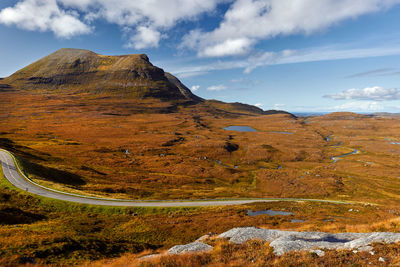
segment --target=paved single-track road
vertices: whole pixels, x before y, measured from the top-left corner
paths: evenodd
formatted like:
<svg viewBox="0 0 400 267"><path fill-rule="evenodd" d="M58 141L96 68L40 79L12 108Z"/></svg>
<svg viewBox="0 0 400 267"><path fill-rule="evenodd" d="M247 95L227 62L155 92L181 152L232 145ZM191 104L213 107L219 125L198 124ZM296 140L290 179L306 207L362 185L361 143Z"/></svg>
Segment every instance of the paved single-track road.
<svg viewBox="0 0 400 267"><path fill-rule="evenodd" d="M346 204L346 202L327 200L306 199L270 198L244 199L217 199L195 200L152 200L146 201L114 199L111 199L74 194L60 191L45 187L34 182L25 176L19 167L13 155L8 151L0 149L0 158L1 164L5 178L12 184L17 187L32 194L64 201L95 205L112 206L152 207L189 207L212 206L216 206L237 205L258 202L289 201L313 201Z"/></svg>

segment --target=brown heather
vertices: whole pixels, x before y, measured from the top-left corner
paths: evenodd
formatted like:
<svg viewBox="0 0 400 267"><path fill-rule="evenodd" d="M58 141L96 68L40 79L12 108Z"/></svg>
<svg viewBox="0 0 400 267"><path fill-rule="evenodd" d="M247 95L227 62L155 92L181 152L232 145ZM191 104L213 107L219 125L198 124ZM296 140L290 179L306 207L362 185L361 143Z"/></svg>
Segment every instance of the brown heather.
<svg viewBox="0 0 400 267"><path fill-rule="evenodd" d="M146 263L133 262L141 255L164 251L173 245L191 242L207 232L220 233L237 226L256 226L270 228L336 232L399 231L400 176L398 171L400 146L390 142L400 142L400 119L396 117L364 116L351 113L338 113L304 120L283 112L268 112L246 105L203 100L193 95L177 79L151 64L145 55L112 57L99 55L89 51L68 49L59 51L2 80L0 87L0 147L14 152L27 174L38 183L66 191L116 198L143 199L192 199L254 197L316 198L349 201L350 205L309 202L277 202L230 207L150 209L140 208L103 208L53 201L33 196L14 189L0 176L0 265L10 266L26 262L32 257L40 264L70 265L74 264L124 266L139 264L146 266L266 266L326 266L382 264L376 260L381 256L388 259L385 264L398 265L399 245L375 245L375 255L345 251L331 251L321 258L308 253L293 253L280 257L274 256L267 244L253 241L240 246L220 241L211 253L158 258ZM246 216L247 209L258 210L267 208L295 212L290 216ZM247 125L258 132L236 132L223 130L228 125ZM360 153L341 158L337 163L332 163L331 157L350 152L356 148ZM305 222L291 223L290 219L301 219ZM369 202L377 205L367 205L360 202ZM325 140L331 134L331 141Z"/></svg>

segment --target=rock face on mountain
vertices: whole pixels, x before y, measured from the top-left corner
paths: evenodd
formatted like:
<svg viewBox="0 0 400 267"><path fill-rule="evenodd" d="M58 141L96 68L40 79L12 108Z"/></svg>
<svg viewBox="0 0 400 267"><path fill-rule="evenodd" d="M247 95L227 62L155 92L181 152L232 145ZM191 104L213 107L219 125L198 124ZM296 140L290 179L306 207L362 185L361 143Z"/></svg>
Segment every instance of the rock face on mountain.
<svg viewBox="0 0 400 267"><path fill-rule="evenodd" d="M9 77L4 79L1 83L13 85L16 88L27 90L65 91L79 93L86 93L103 94L119 96L127 98L157 98L163 100L187 100L200 103L202 99L192 94L189 89L182 84L176 77L151 64L147 56L143 54L116 56L108 56L100 55L88 50L74 49L61 49L49 55L18 71Z"/></svg>

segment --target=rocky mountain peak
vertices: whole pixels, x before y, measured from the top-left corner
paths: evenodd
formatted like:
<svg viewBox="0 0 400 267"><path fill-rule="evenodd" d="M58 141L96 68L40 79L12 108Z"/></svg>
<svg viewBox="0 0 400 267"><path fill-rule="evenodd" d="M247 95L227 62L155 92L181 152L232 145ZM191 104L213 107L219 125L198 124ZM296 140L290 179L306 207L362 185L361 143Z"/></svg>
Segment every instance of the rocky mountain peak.
<svg viewBox="0 0 400 267"><path fill-rule="evenodd" d="M153 65L146 54L111 56L101 55L88 50L81 49L63 48L41 59L18 71L9 77L5 78L3 82L11 85L16 88L27 90L52 91L50 92L65 91L76 93L106 94L119 96L127 98L157 98L165 101L184 100L199 102L203 100L196 96L174 76Z"/></svg>

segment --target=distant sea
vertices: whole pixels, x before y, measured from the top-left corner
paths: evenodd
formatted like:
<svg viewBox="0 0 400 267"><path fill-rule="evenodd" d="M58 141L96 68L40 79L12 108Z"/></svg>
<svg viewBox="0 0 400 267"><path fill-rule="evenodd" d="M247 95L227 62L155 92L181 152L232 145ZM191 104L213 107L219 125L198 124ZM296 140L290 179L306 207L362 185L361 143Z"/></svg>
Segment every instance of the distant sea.
<svg viewBox="0 0 400 267"><path fill-rule="evenodd" d="M306 117L317 116L321 116L332 113L333 112L291 112L289 113L293 114L298 117ZM379 112L377 112L373 113L369 112L353 112L357 114L376 116L394 116L399 117L400 115L400 113Z"/></svg>
<svg viewBox="0 0 400 267"><path fill-rule="evenodd" d="M303 117L318 116L322 116L330 113L332 112L290 112L294 115L298 117Z"/></svg>

